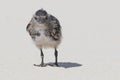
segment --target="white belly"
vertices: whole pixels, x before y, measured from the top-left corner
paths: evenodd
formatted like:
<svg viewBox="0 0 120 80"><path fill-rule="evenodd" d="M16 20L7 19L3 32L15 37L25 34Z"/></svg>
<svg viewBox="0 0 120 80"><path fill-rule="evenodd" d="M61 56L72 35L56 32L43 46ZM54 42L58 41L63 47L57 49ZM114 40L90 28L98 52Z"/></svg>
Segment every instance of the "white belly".
<svg viewBox="0 0 120 80"><path fill-rule="evenodd" d="M60 41L57 41L53 40L49 37L44 34L44 30L39 30L40 36L36 36L34 41L35 45L39 48L43 48L41 47L47 48L52 47L53 48L57 47L60 43Z"/></svg>

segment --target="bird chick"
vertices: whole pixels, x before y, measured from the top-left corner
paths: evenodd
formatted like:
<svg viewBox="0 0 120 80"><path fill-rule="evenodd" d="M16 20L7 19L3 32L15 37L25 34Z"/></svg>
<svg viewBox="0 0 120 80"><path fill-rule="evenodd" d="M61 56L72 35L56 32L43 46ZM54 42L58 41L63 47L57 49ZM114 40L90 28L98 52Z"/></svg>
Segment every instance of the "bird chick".
<svg viewBox="0 0 120 80"><path fill-rule="evenodd" d="M41 63L42 64L38 65L42 67L45 66L44 61L44 55L42 49L45 48L54 48L55 50L55 65L58 66L58 61L57 56L58 58L58 53L57 48L58 46L61 42L62 35L61 32L61 27L59 22L57 18L52 15L47 13L48 12L42 9L41 9L37 11L36 11L31 20L27 26L26 29L29 34L31 37L37 48L40 49L41 55L41 60L42 58Z"/></svg>

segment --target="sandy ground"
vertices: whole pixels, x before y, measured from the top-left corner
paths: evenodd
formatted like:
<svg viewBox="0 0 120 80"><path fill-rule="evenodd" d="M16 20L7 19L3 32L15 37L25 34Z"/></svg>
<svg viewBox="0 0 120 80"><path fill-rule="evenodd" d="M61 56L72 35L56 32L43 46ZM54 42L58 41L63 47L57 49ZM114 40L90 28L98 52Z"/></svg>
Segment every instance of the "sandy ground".
<svg viewBox="0 0 120 80"><path fill-rule="evenodd" d="M0 73L0 80L120 80L120 26L119 21L120 23L119 1L115 0L99 0L101 1L89 0L84 1L76 0L58 0L60 1L54 0L50 1L50 0L9 0L11 1L5 0L1 0L0 3L0 11L1 9L0 18ZM35 11L41 8L41 7L47 10L47 11L55 16L59 19L62 26L63 38L62 42L58 49L59 53L59 66L61 67L53 67L49 66L43 67L37 67L32 65L35 64L39 64L41 59L40 58L40 51L34 45L30 37L26 31L26 27L31 18ZM45 59L45 63L49 63L49 64L54 62L54 50L52 49L44 49Z"/></svg>

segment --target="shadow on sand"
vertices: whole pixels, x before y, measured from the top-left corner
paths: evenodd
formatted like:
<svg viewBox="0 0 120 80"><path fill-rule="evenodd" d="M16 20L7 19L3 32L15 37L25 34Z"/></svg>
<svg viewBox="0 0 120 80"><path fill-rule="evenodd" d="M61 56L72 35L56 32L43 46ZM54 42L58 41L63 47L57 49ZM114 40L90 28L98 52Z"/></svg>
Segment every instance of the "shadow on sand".
<svg viewBox="0 0 120 80"><path fill-rule="evenodd" d="M58 63L59 67L68 68L78 67L82 66L82 64L70 62L60 62ZM54 63L48 63L48 65L54 65Z"/></svg>

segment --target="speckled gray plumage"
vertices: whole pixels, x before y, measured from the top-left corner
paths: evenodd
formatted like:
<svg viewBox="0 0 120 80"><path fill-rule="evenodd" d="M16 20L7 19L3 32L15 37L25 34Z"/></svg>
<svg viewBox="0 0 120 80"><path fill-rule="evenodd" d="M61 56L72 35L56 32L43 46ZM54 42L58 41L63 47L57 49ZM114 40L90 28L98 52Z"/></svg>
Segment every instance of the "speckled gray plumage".
<svg viewBox="0 0 120 80"><path fill-rule="evenodd" d="M61 41L62 34L61 33L61 27L59 22L57 18L52 15L47 13L45 10L41 9L37 11L36 12L31 20L27 26L26 29L29 33L37 48L38 47L40 49L41 55L41 63L40 65L36 65L36 64L33 66L38 66L45 67L46 65L44 63L44 55L42 49L43 48L54 48L55 50L54 55L55 53L55 65L58 66L58 62L57 58L58 54L57 48Z"/></svg>
<svg viewBox="0 0 120 80"><path fill-rule="evenodd" d="M61 41L62 34L61 33L61 27L59 22L57 18L50 14L49 14L44 10L40 10L36 11L35 15L33 17L30 22L27 26L26 29L29 33L32 39L35 40L36 36L41 36L41 33L38 33L40 32L35 30L37 26L35 25L39 25L38 26L42 24L44 24L46 27L45 31L44 29L44 34L45 36L50 38L52 42L53 41ZM38 24L36 24L37 21Z"/></svg>

